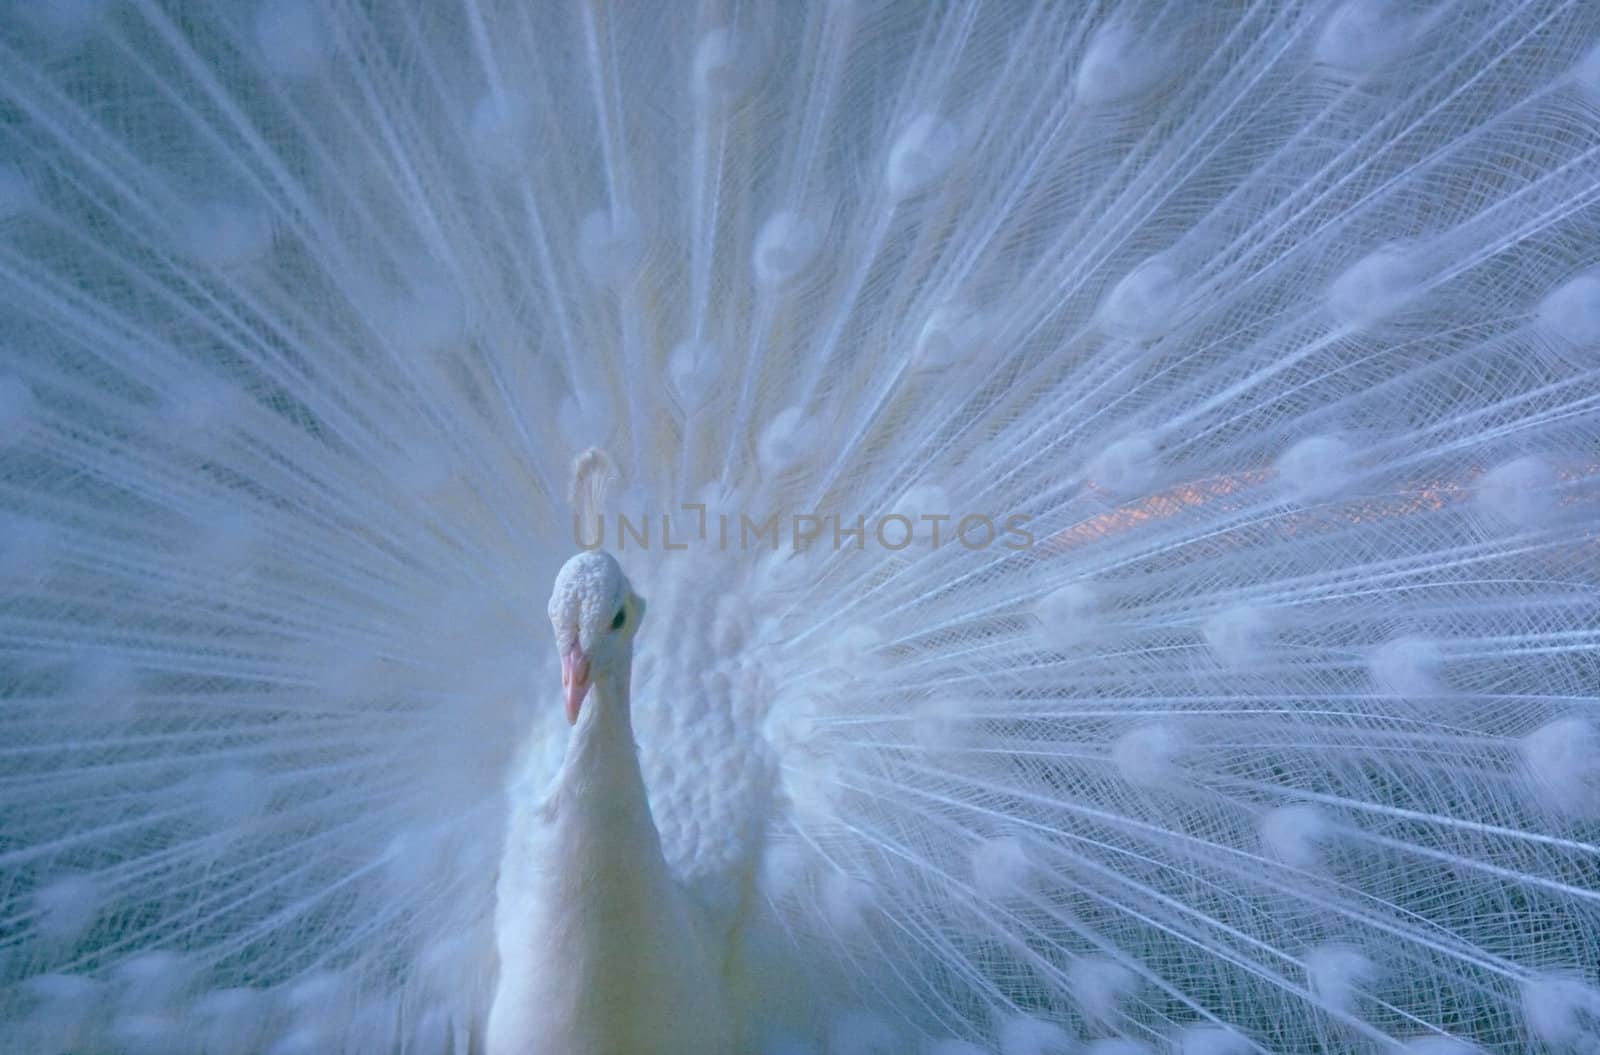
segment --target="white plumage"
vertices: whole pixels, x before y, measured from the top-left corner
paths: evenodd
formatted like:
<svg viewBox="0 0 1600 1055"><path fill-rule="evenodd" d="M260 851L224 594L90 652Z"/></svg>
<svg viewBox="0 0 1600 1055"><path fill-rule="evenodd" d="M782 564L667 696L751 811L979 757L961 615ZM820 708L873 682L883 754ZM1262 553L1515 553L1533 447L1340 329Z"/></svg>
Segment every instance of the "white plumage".
<svg viewBox="0 0 1600 1055"><path fill-rule="evenodd" d="M1600 12L1583 0L1128 3L720 3L20 0L0 8L0 1051L41 1055L721 1051L829 1054L1600 1053ZM610 592L565 593L563 565L599 534L617 562L593 580L650 602L628 656L606 653ZM617 462L602 521L572 515L570 467L591 446ZM577 640L596 680L569 727L560 688Z"/></svg>
<svg viewBox="0 0 1600 1055"><path fill-rule="evenodd" d="M551 600L550 614L560 648L569 658L564 674L573 733L561 768L552 781L536 763L513 778L505 847L496 884L495 927L498 973L485 1039L487 1055L532 1055L539 1052L660 1052L664 1055L714 1055L733 1051L727 973L732 966L725 934L718 934L701 908L688 900L664 858L638 761L631 717L631 644L644 610L609 554L583 553L564 565Z"/></svg>

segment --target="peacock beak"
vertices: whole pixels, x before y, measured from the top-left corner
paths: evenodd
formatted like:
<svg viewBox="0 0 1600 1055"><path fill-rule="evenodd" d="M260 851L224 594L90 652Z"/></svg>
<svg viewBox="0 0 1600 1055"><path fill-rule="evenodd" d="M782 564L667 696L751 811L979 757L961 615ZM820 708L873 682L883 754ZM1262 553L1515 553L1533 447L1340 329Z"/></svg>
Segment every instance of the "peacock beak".
<svg viewBox="0 0 1600 1055"><path fill-rule="evenodd" d="M590 687L590 659L575 640L562 653L562 682L565 689L566 713L570 725L576 723L580 707Z"/></svg>

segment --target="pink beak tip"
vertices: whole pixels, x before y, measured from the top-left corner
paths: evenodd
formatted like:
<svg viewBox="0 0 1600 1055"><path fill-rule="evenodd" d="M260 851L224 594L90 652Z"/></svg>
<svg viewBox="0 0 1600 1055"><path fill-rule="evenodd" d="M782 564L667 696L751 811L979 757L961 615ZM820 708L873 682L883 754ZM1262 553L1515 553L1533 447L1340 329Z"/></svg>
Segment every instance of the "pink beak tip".
<svg viewBox="0 0 1600 1055"><path fill-rule="evenodd" d="M575 641L562 654L562 681L565 692L566 715L570 724L575 724L582 703L590 686L590 660Z"/></svg>

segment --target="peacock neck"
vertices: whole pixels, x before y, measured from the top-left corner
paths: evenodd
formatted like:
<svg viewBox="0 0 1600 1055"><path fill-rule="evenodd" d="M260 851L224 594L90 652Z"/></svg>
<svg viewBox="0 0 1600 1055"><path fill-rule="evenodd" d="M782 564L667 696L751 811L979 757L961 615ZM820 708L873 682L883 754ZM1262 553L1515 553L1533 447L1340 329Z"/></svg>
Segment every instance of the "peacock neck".
<svg viewBox="0 0 1600 1055"><path fill-rule="evenodd" d="M613 765L621 755L631 757L637 762L637 750L632 729L630 696L631 674L630 664L623 663L617 671L597 672L587 700L574 727L568 750L569 762L600 755Z"/></svg>
<svg viewBox="0 0 1600 1055"><path fill-rule="evenodd" d="M620 948L631 944L630 932L643 926L642 920L672 897L670 875L650 806L631 724L628 675L626 670L595 677L589 699L572 733L553 805L557 822L564 835L557 852L565 874L582 878L583 894L568 893L566 903L580 907L575 918L588 938L607 948L612 941Z"/></svg>
<svg viewBox="0 0 1600 1055"><path fill-rule="evenodd" d="M611 837L623 837L641 853L654 845L659 856L659 842L650 811L631 720L630 671L626 662L617 669L596 674L588 699L573 730L560 778L562 808L574 812L580 824L586 822L597 828L597 845L603 845Z"/></svg>

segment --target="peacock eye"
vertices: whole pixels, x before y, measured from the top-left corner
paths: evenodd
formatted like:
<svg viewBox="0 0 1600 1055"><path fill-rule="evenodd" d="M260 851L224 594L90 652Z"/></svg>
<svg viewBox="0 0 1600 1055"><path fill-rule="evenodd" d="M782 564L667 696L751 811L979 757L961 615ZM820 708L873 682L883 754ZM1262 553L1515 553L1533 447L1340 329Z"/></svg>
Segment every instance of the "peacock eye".
<svg viewBox="0 0 1600 1055"><path fill-rule="evenodd" d="M611 630L618 630L622 628L626 620L626 609L619 609L611 623Z"/></svg>

